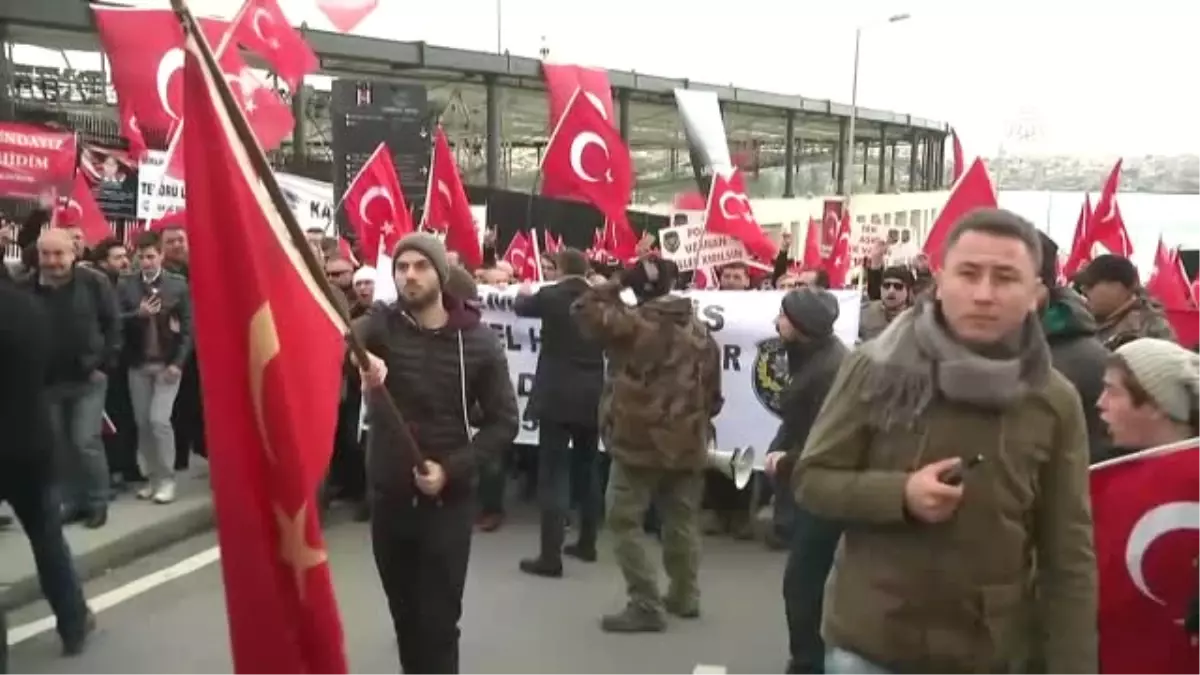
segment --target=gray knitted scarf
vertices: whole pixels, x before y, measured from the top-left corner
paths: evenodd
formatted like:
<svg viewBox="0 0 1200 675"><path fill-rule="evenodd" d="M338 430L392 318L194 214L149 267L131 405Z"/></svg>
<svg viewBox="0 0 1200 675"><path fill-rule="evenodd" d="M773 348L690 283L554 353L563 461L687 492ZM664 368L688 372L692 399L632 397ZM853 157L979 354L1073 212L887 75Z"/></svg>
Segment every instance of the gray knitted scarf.
<svg viewBox="0 0 1200 675"><path fill-rule="evenodd" d="M1002 409L1028 392L1045 384L1051 368L1049 348L1037 317L1031 313L1020 330L1011 357L990 358L970 349L950 336L938 317L936 301L925 299L895 319L883 333L862 347L873 365L866 378L863 401L868 404L873 425L883 430L896 426L911 427L936 397L989 409Z"/></svg>

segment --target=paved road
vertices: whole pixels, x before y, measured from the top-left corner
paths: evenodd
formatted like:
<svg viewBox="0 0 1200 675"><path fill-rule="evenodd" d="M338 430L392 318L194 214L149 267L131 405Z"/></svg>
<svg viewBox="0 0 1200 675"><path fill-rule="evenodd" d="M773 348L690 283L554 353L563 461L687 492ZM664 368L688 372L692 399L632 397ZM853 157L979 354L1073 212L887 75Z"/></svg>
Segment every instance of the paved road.
<svg viewBox="0 0 1200 675"><path fill-rule="evenodd" d="M691 673L697 664L720 665L732 672L755 673L781 672L786 654L786 634L779 594L784 557L753 543L708 539L702 571L704 616L696 622L673 621L664 635L607 636L598 629L598 615L622 605L622 584L608 553L596 565L572 564L563 580L532 579L516 571L517 559L533 550L537 529L528 516L496 533L475 536L463 621L462 665L465 672L522 673L569 672ZM230 667L219 565L211 564L120 603L98 614L100 627L86 654L74 659L61 659L56 636L50 631L14 645L9 656L12 673L145 673L230 672ZM331 526L327 538L352 672L398 672L395 643L372 561L366 526L347 522ZM86 588L89 599L144 578L214 546L212 534L189 540L97 579ZM49 610L41 603L10 614L10 628L45 617Z"/></svg>

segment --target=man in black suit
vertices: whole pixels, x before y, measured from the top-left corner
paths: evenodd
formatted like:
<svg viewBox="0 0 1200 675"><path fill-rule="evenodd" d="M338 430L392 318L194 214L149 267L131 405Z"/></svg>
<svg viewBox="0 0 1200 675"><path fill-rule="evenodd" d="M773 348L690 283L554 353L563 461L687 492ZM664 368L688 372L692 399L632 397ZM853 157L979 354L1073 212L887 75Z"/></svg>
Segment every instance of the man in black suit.
<svg viewBox="0 0 1200 675"><path fill-rule="evenodd" d="M42 591L55 614L64 652L69 655L79 654L95 624L94 617L87 607L67 543L63 535L59 501L53 485L55 437L51 421L46 382L51 360L51 322L39 299L6 281L0 281L0 394L0 429L4 430L4 442L0 444L0 500L10 503L31 545ZM0 672L7 672L6 649L0 649ZM0 630L0 646L8 644Z"/></svg>
<svg viewBox="0 0 1200 675"><path fill-rule="evenodd" d="M561 578L565 522L570 502L572 482L576 485L580 510L578 543L566 548L567 554L588 562L596 560L596 536L601 507L596 471L598 448L597 412L604 379L604 356L602 346L583 334L570 312L571 305L590 287L586 277L590 268L586 257L576 249L566 248L556 254L555 260L560 280L534 291L530 285L522 285L513 308L518 316L541 319L541 342L534 382L525 415L539 424L538 485L541 519L540 556L520 561L520 569L531 575Z"/></svg>

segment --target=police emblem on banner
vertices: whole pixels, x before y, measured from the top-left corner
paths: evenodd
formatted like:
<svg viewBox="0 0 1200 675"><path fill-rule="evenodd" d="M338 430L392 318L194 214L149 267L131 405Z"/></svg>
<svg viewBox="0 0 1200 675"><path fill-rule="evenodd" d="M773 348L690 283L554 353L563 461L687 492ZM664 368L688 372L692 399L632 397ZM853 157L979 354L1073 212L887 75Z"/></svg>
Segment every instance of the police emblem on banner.
<svg viewBox="0 0 1200 675"><path fill-rule="evenodd" d="M777 417L781 417L781 399L783 391L790 378L787 354L784 344L777 336L760 341L756 345L757 352L754 360L751 381L755 396L763 406Z"/></svg>
<svg viewBox="0 0 1200 675"><path fill-rule="evenodd" d="M680 238L678 232L674 231L666 231L663 236L663 240L662 244L664 249L669 253L674 254L679 251L681 244Z"/></svg>

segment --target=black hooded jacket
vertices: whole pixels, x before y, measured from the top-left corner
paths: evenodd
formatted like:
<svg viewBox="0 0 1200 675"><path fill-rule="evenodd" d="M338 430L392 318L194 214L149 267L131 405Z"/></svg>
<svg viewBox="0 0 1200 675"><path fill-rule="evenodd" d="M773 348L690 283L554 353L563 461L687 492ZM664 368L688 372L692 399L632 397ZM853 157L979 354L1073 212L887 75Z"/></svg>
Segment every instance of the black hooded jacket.
<svg viewBox="0 0 1200 675"><path fill-rule="evenodd" d="M1080 296L1070 289L1060 287L1051 290L1047 306L1042 310L1042 324L1051 352L1052 365L1076 387L1082 402L1089 435L1090 461L1094 463L1110 458L1113 452L1106 427L1100 418L1097 403L1103 389L1103 376L1110 353L1096 337L1097 325Z"/></svg>
<svg viewBox="0 0 1200 675"><path fill-rule="evenodd" d="M355 325L368 351L384 360L388 370L385 387L395 401L423 456L442 465L448 477L440 497L444 502L471 496L477 467L481 458L497 457L511 444L519 429L518 408L505 355L496 332L480 322L480 310L443 293L450 321L437 331L422 328L400 302L393 305L377 303ZM386 502L402 504L417 494L410 455L402 446L394 418L381 397L367 392L366 398L372 426L367 450L367 476L373 496ZM472 426L479 426L472 439Z"/></svg>

